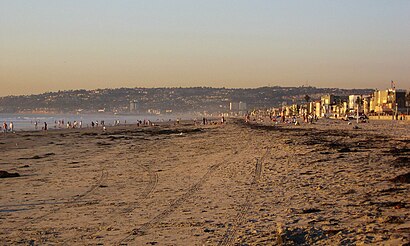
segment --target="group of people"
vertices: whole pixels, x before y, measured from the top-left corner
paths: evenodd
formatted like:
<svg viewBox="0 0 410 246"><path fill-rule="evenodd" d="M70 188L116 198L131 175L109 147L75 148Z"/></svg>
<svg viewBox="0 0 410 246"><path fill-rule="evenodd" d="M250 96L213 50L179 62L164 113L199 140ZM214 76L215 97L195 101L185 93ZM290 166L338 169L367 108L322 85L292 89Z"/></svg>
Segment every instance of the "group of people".
<svg viewBox="0 0 410 246"><path fill-rule="evenodd" d="M10 122L8 125L6 121L4 121L2 125L2 129L0 126L0 128L5 134L9 131L12 132L14 132L14 126L13 122Z"/></svg>
<svg viewBox="0 0 410 246"><path fill-rule="evenodd" d="M70 129L83 128L83 122L82 120L78 121L77 120L69 121L65 122L65 120L55 120L54 123L54 128L65 128ZM88 127L90 126L94 128L100 126L100 125L104 127L105 125L105 121L103 120L99 121L97 120L96 121L92 121L91 120L90 125L88 124L85 126ZM115 120L114 123L114 125L119 125L120 121L119 120Z"/></svg>
<svg viewBox="0 0 410 246"><path fill-rule="evenodd" d="M198 121L195 117L194 122L195 125L199 124L206 125L213 125L221 123L219 124L225 124L226 122L226 120L224 116L221 116L219 123L218 122L218 121L209 120L208 118L204 117L203 116L202 121L198 122Z"/></svg>
<svg viewBox="0 0 410 246"><path fill-rule="evenodd" d="M149 120L145 120L145 118L142 122L142 120L137 120L137 123L136 123L138 127L141 126L150 126L155 125Z"/></svg>
<svg viewBox="0 0 410 246"><path fill-rule="evenodd" d="M48 126L47 122L44 122L43 125L42 130L47 131L48 130ZM38 128L38 126L39 122L37 121L33 122L35 123L31 122L33 125L34 123L35 130L39 129Z"/></svg>
<svg viewBox="0 0 410 246"><path fill-rule="evenodd" d="M255 115L253 119L253 121L259 121L263 122L267 120L268 116L270 122L274 122L276 124L280 123L291 124L299 125L301 121L302 122L312 124L318 121L318 117L314 114L308 114L304 113L301 115L300 122L298 119L296 115L294 115L290 117L286 117L285 113L283 111L278 115L271 114L269 115ZM245 122L247 123L251 121L251 115L246 113L245 118Z"/></svg>
<svg viewBox="0 0 410 246"><path fill-rule="evenodd" d="M63 120L54 120L54 129L60 129L64 128L69 129L73 129L87 127L91 127L93 128L102 126L104 131L106 129L106 125L104 120L98 121L92 121L88 124L84 125L82 120L78 121L77 120L71 121L67 121ZM206 125L219 124L217 123L223 124L227 122L224 116L222 116L219 121L211 121L204 117L200 120L194 119L195 125L199 124ZM0 125L0 131L5 133L10 132L14 132L14 126L13 122L8 123L4 121L2 125ZM42 123L36 120L37 121L31 121L31 124L34 125L35 130L38 130L40 126L42 131L48 131L49 127L47 122ZM136 123L137 126L152 126L154 125L152 121L144 119L145 120L137 120ZM111 126L118 126L121 124L121 120L116 119ZM177 118L174 124L180 124L181 119ZM127 120L122 123L127 124ZM171 119L168 120L171 121Z"/></svg>
<svg viewBox="0 0 410 246"><path fill-rule="evenodd" d="M9 132L11 133L15 133L15 125L12 121L8 123L5 120L2 125L0 127L0 132L3 132L5 134ZM46 121L41 129L47 131L48 129L48 125ZM38 123L37 120L34 124L36 130L38 127Z"/></svg>

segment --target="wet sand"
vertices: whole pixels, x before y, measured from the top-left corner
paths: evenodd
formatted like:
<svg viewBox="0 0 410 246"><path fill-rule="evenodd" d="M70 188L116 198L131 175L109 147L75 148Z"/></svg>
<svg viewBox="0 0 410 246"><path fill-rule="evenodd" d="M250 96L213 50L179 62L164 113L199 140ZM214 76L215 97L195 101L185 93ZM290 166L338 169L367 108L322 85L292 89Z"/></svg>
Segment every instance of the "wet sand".
<svg viewBox="0 0 410 246"><path fill-rule="evenodd" d="M12 173L20 173L20 177L0 178L0 241L6 245L186 245L323 245L375 244L402 245L410 242L410 186L409 182L410 162L410 122L374 121L359 125L359 130L343 121L320 120L315 124L288 125L246 124L239 120L229 120L227 125L196 126L188 122L180 125L165 125L150 127L122 126L108 128L106 133L99 129L77 129L42 132L20 132L0 137L0 169Z"/></svg>

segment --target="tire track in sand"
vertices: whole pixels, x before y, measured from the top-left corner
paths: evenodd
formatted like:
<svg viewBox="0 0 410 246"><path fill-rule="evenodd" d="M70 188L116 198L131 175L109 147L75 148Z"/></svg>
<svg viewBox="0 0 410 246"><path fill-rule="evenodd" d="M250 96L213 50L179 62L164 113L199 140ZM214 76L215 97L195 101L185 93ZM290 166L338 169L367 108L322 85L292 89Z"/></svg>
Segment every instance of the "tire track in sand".
<svg viewBox="0 0 410 246"><path fill-rule="evenodd" d="M121 245L125 243L130 242L136 237L143 235L148 230L156 225L161 221L172 213L180 206L189 198L202 187L202 186L209 178L223 163L223 162L216 164L212 165L205 174L201 178L198 182L193 185L182 195L171 203L170 206L150 220L139 227L134 229L126 234L129 234L120 240L116 245Z"/></svg>
<svg viewBox="0 0 410 246"><path fill-rule="evenodd" d="M27 221L11 229L15 230L19 228L24 227L35 222L41 221L48 217L49 216L63 209L68 208L70 204L74 204L78 203L80 199L84 198L91 194L104 183L108 176L108 171L104 168L102 168L100 176L96 183L95 183L89 187L86 191L68 200L69 201L62 202L62 206L59 206L54 208L50 211L42 215L35 218L30 219Z"/></svg>
<svg viewBox="0 0 410 246"><path fill-rule="evenodd" d="M263 168L263 164L265 160L270 153L270 148L267 149L261 158L256 160L256 163L254 172L254 176L250 187L249 192L244 204L241 205L239 211L236 216L231 226L229 226L223 237L218 245L223 246L227 245L231 245L236 236L237 231L239 226L243 223L245 216L248 212L252 204L253 196L258 185L258 183L262 175Z"/></svg>
<svg viewBox="0 0 410 246"><path fill-rule="evenodd" d="M136 197L136 201L132 203L127 207L122 209L118 209L121 211L118 211L107 217L104 221L114 221L114 218L118 218L127 213L131 213L132 212L146 199L152 194L156 187L158 183L159 178L157 172L154 171L150 168L153 166L151 162L148 166L137 162L134 162L134 164L144 170L144 171L148 173L149 179L148 183L144 189L138 197ZM88 234L88 238L98 234L98 232L95 232ZM215 153L219 153L219 151L215 151ZM109 225L113 225L113 223L109 223ZM133 232L128 232L129 235ZM84 233L82 236L84 237ZM67 241L64 242L68 242L68 239Z"/></svg>
<svg viewBox="0 0 410 246"><path fill-rule="evenodd" d="M156 226L160 222L171 214L196 192L200 190L203 185L212 175L212 174L216 172L219 167L226 163L226 161L222 161L209 167L207 172L202 176L198 182L193 185L182 195L177 199L172 202L167 208L147 222L143 224L139 227L134 229L127 233L128 234L114 245L126 245L134 240L134 238L144 235L147 230ZM231 154L237 154L239 148L235 149ZM247 141L246 145L249 146L249 141ZM247 148L242 148L241 151L243 151ZM234 137L237 139L237 136Z"/></svg>
<svg viewBox="0 0 410 246"><path fill-rule="evenodd" d="M135 210L137 206L141 203L141 201L149 197L155 189L158 183L158 174L150 168L141 164L136 164L139 166L144 169L144 171L148 173L149 179L148 183L145 188L138 197L136 202L126 208L122 210L122 213L129 213Z"/></svg>
<svg viewBox="0 0 410 246"><path fill-rule="evenodd" d="M11 228L10 230L14 231L21 228L26 226L35 222L40 222L42 221L49 216L58 212L61 210L68 208L73 204L77 204L81 201L80 200L92 194L93 193L107 180L108 176L108 171L106 170L106 166L102 164L100 164L100 171L99 169L100 175L98 179L94 184L90 185L88 189L82 193L79 194L71 197L65 201L61 202L61 206L55 207L50 210L52 211L47 212L44 214L34 218L29 219L23 223L19 224L15 227Z"/></svg>
<svg viewBox="0 0 410 246"><path fill-rule="evenodd" d="M135 210L138 205L145 199L149 197L155 189L158 183L158 174L145 165L138 163L133 163L136 165L144 170L144 171L148 173L149 178L148 183L138 197L137 200L127 207L123 209L120 211L118 211L110 216L108 216L103 220L106 221L113 221L114 218L119 217L124 213L129 213ZM82 234L82 237L90 238L98 234L98 232L91 232L93 233L86 234ZM63 241L63 243L69 243L71 239L66 239L68 240ZM110 223L110 225L112 224L114 223Z"/></svg>

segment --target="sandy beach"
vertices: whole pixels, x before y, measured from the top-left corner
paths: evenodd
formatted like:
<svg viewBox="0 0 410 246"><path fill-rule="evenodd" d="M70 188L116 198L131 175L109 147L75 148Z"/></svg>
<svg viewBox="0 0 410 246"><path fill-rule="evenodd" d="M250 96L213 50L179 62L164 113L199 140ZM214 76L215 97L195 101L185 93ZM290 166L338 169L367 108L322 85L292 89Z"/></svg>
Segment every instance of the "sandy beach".
<svg viewBox="0 0 410 246"><path fill-rule="evenodd" d="M246 124L241 119L229 119L226 125L195 125L191 122L146 127L128 126L109 127L105 133L100 129L72 129L43 132L19 132L0 136L0 170L20 174L20 177L0 178L0 240L2 245L305 245L405 245L410 243L410 122L392 121L374 121L358 124L358 129L344 121L320 120L314 124L291 125L253 122Z"/></svg>

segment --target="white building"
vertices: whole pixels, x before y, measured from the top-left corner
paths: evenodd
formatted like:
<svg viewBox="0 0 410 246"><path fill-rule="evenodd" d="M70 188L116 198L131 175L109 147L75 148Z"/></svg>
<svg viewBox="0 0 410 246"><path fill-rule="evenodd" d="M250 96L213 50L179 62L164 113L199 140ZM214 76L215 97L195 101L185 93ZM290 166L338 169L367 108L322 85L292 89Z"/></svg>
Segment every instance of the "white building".
<svg viewBox="0 0 410 246"><path fill-rule="evenodd" d="M349 95L349 102L348 107L350 111L353 111L357 109L357 99L359 96L360 100L362 100L362 96L360 95Z"/></svg>
<svg viewBox="0 0 410 246"><path fill-rule="evenodd" d="M229 107L230 111L238 111L239 109L239 104L235 102L230 102L230 103Z"/></svg>
<svg viewBox="0 0 410 246"><path fill-rule="evenodd" d="M130 108L129 106L130 112L134 112L137 111L137 101L135 100L131 101L130 102Z"/></svg>
<svg viewBox="0 0 410 246"><path fill-rule="evenodd" d="M242 115L240 114L245 114L247 111L248 110L247 105L245 102L239 101L241 102L230 102L229 107L231 114L238 115L236 114Z"/></svg>
<svg viewBox="0 0 410 246"><path fill-rule="evenodd" d="M247 111L247 104L244 102L239 102L238 105L239 111Z"/></svg>

